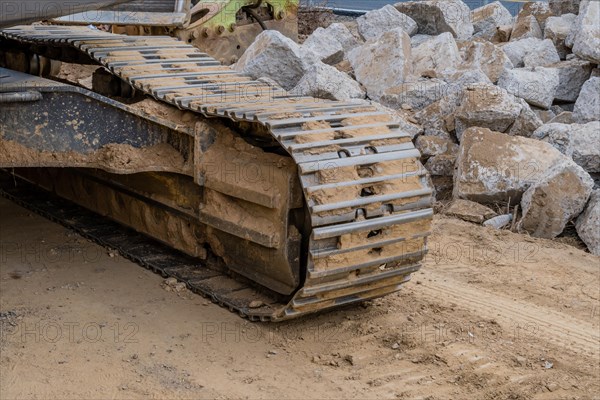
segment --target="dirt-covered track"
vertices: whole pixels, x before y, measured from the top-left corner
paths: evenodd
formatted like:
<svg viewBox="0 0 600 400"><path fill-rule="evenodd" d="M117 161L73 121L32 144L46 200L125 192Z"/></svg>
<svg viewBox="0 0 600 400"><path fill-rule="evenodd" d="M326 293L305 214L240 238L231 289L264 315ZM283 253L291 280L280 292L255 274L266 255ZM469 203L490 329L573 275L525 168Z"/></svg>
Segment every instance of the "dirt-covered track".
<svg viewBox="0 0 600 400"><path fill-rule="evenodd" d="M31 48L60 53L76 49L140 91L181 109L190 110L208 117L220 117L261 125L295 159L310 216L311 232L305 282L287 306L264 312L243 307L240 312L258 319L276 320L381 296L397 290L417 268L426 251L426 241L433 212L431 208L432 192L428 177L419 162L419 152L414 148L410 136L402 131L390 115L367 104L318 100L308 97L299 97L231 70L192 46L169 37L136 37L112 34L90 28L36 25L11 28L0 33L6 39Z"/></svg>

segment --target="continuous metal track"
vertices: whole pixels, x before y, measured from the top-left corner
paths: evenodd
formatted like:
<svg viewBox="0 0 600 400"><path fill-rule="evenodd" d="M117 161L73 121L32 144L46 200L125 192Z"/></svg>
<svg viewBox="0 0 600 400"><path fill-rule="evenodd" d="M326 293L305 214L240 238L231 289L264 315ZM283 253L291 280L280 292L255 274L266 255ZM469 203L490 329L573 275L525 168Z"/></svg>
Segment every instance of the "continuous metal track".
<svg viewBox="0 0 600 400"><path fill-rule="evenodd" d="M384 295L398 289L418 267L425 252L432 214L431 203L432 192L428 178L419 162L419 153L413 146L410 136L401 131L390 115L364 104L318 100L308 97L299 97L231 70L192 46L168 37L135 37L112 34L83 27L48 26L37 25L12 28L0 32L5 38L37 46L78 49L138 90L166 103L210 117L218 117L261 124L296 161L312 224L305 282L287 305L273 305L264 309L249 309L247 305L228 303L229 307L253 319L280 320L303 314Z"/></svg>

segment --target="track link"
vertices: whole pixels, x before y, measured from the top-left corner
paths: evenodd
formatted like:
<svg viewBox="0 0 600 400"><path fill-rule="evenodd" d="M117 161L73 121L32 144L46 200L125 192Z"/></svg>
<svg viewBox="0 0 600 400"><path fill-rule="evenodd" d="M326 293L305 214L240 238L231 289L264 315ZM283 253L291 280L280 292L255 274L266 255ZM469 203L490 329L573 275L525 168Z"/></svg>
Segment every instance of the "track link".
<svg viewBox="0 0 600 400"><path fill-rule="evenodd" d="M250 78L234 71L193 47L170 37L135 37L112 34L84 27L34 25L13 28L1 31L0 36L25 44L58 48L74 48L85 54L136 89L166 103L210 117L217 117L259 124L287 151L297 164L312 226L305 282L288 304L266 310L255 310L239 304L228 306L253 319L279 320L376 297L396 291L419 267L426 250L426 239L430 232L432 191L428 176L419 161L420 154L413 146L410 136L402 131L390 115L363 103L329 101L295 96L278 88ZM231 291L244 290L237 287Z"/></svg>

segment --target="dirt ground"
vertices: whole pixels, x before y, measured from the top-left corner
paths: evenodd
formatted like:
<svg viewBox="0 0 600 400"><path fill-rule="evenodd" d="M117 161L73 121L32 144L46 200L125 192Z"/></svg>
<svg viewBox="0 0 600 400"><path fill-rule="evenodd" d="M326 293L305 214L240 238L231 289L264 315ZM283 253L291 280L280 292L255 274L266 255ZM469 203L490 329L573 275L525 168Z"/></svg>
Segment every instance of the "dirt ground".
<svg viewBox="0 0 600 400"><path fill-rule="evenodd" d="M600 399L600 259L563 243L494 230L443 217L436 217L430 252L423 268L399 293L361 305L282 324L252 324L196 295L166 291L162 286L162 278L52 223L0 198L0 398L91 399L171 398L266 399L370 399L393 398L454 399Z"/></svg>

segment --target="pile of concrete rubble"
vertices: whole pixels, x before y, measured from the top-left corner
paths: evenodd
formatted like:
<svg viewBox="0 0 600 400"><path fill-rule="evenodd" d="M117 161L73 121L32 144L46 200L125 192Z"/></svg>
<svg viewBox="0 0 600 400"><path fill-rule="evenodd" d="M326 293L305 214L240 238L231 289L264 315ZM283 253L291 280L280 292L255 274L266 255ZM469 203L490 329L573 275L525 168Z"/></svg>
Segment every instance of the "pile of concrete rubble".
<svg viewBox="0 0 600 400"><path fill-rule="evenodd" d="M491 215L480 204L517 206L513 228L537 237L553 238L561 234L569 223L574 222L579 235L592 253L600 255L600 190L596 181L600 174L600 2L595 0L554 0L526 3L516 18L498 1L471 11L461 0L425 0L400 3L369 12L353 21L318 28L300 45L275 31L264 31L234 66L237 70L271 82L297 94L340 100L360 99L378 103L396 114L422 153L422 161L431 174L439 199L445 192L454 199L450 212L473 214L473 222L482 222Z"/></svg>

